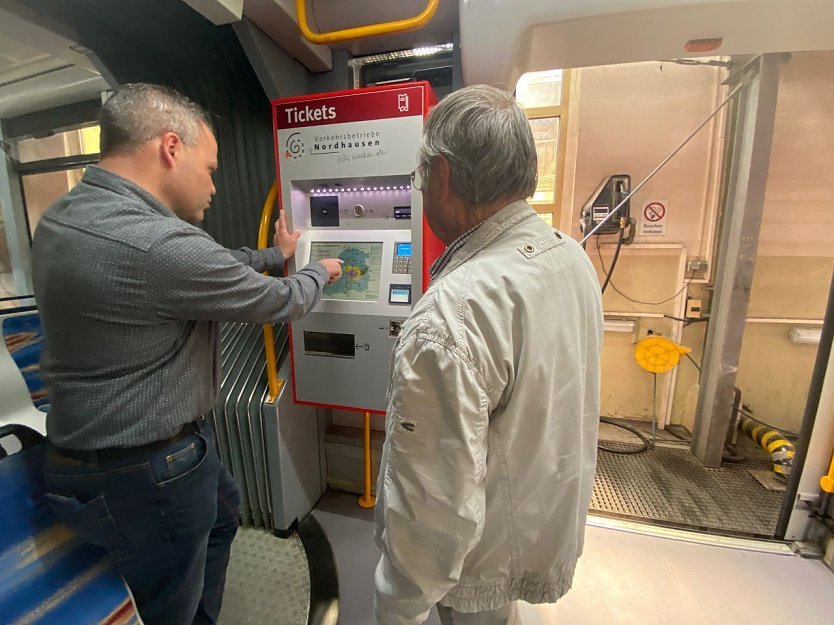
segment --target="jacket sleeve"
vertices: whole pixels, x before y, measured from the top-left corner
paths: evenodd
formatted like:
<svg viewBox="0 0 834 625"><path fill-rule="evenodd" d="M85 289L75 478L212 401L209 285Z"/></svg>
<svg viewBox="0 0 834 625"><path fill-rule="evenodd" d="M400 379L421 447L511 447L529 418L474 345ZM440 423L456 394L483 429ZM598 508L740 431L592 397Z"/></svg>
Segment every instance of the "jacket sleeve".
<svg viewBox="0 0 834 625"><path fill-rule="evenodd" d="M246 247L235 250L229 249L228 252L239 262L253 269L258 272L268 272L271 274L279 273L283 269L285 262L283 255L280 249L276 247L271 247L264 249L253 250Z"/></svg>
<svg viewBox="0 0 834 625"><path fill-rule="evenodd" d="M279 278L265 276L240 263L232 254L196 227L168 233L148 250L146 257L147 309L158 317L173 319L227 321L254 323L276 323L296 320L307 314L319 301L328 278L327 271L321 263L310 263L292 276Z"/></svg>
<svg viewBox="0 0 834 625"><path fill-rule="evenodd" d="M422 624L433 605L446 595L459 579L465 557L478 542L483 531L489 402L474 366L455 348L434 340L410 340L397 356L388 406L380 494L376 507L377 523L377 542L383 551L375 576L375 609L377 623L381 625Z"/></svg>

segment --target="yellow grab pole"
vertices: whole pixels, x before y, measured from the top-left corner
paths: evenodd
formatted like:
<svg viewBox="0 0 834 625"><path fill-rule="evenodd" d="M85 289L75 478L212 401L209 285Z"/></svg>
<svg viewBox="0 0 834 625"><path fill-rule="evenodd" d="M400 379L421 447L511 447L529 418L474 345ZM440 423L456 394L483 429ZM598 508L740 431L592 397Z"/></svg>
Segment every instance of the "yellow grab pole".
<svg viewBox="0 0 834 625"><path fill-rule="evenodd" d="M375 497L371 495L371 451L370 428L370 412L364 412L364 494L358 498L358 505L363 508L372 508L375 504Z"/></svg>
<svg viewBox="0 0 834 625"><path fill-rule="evenodd" d="M308 26L306 11L306 0L296 0L296 4L298 24L302 35L310 42L316 44L329 44L371 36L387 34L417 29L423 26L432 19L438 7L439 0L429 0L425 9L417 16L410 18L329 32L323 33L314 33Z"/></svg>
<svg viewBox="0 0 834 625"><path fill-rule="evenodd" d="M277 361L274 344L274 333L272 324L263 324L263 330L269 391L267 399L267 403L275 403L279 390L276 361ZM280 179L274 182L265 200L260 223L258 239L258 249L266 249L268 242L268 236L272 215L273 207L279 198ZM269 272L263 272L265 276Z"/></svg>
<svg viewBox="0 0 834 625"><path fill-rule="evenodd" d="M823 476L820 480L820 485L823 491L827 493L834 493L834 455L832 455L832 458L828 473L828 474Z"/></svg>

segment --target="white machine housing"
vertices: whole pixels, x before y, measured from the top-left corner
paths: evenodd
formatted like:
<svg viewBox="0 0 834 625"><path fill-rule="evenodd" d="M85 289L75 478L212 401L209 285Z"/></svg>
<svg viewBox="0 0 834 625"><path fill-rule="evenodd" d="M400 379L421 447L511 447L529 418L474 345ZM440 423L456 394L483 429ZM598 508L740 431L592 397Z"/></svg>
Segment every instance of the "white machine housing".
<svg viewBox="0 0 834 625"><path fill-rule="evenodd" d="M312 260L340 256L345 262L342 280L326 288L322 301L309 315L291 325L291 346L293 391L295 402L362 411L383 412L390 371L391 351L400 327L424 289L425 258L434 258L438 249L432 234L425 238L421 194L410 185L410 174L416 167L423 120L434 97L427 82L395 86L369 88L273 102L280 190L289 228L302 230L296 254L288 265L290 275Z"/></svg>

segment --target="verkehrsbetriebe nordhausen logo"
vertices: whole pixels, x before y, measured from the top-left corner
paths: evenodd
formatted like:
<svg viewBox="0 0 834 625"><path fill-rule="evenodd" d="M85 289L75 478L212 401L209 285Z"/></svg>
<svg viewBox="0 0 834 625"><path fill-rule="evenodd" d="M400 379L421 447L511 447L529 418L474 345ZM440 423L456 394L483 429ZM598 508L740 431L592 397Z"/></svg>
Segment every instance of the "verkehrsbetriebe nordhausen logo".
<svg viewBox="0 0 834 625"><path fill-rule="evenodd" d="M305 154L305 145L300 132L295 132L288 137L285 143L284 159L297 159L303 157Z"/></svg>

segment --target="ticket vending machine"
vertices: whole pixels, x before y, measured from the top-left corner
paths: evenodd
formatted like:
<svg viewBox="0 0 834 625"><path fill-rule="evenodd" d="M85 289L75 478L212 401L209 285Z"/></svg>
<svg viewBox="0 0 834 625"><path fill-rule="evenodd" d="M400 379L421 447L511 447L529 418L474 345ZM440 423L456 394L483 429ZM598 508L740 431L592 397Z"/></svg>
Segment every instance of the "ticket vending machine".
<svg viewBox="0 0 834 625"><path fill-rule="evenodd" d="M273 113L277 168L281 195L289 229L302 230L296 255L289 263L290 274L312 261L324 258L340 258L344 261L342 278L325 288L322 301L307 317L291 324L292 383L295 402L362 411L383 412L390 373L392 347L402 324L427 286L428 267L444 247L430 231L423 218L421 194L411 187L410 174L416 167L423 121L435 99L428 83L409 83L397 86L375 87L273 101Z"/></svg>

